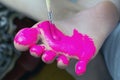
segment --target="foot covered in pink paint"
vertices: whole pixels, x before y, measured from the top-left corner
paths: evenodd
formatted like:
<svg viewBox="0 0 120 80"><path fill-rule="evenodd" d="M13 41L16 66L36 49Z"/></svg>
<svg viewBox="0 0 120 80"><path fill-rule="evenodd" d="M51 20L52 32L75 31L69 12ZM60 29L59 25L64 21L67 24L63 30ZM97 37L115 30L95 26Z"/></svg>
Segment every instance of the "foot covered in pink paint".
<svg viewBox="0 0 120 80"><path fill-rule="evenodd" d="M31 55L38 57L42 57L42 60L46 63L52 63L56 58L57 62L57 66L61 68L63 68L69 65L69 60L72 59L76 59L78 60L77 64L76 62L75 71L77 75L81 75L86 72L86 67L88 63L94 55L96 50L93 40L88 36L80 33L75 29L74 28L73 34L72 36L68 36L66 35L58 29L56 27L54 24L49 23L49 21L46 21L39 23L34 26L36 27L29 28L25 28L19 31L16 35L14 39L14 44L17 50L24 51L29 50Z"/></svg>

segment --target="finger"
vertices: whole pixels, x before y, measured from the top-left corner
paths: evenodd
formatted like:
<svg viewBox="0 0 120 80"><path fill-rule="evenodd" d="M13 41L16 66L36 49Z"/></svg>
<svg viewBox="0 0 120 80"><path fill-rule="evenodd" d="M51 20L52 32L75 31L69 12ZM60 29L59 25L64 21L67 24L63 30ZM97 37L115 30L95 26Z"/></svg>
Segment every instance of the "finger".
<svg viewBox="0 0 120 80"><path fill-rule="evenodd" d="M53 62L55 60L56 54L56 53L51 50L48 50L44 52L42 56L42 58L43 62L48 63L48 64Z"/></svg>
<svg viewBox="0 0 120 80"><path fill-rule="evenodd" d="M81 75L85 73L86 71L87 62L85 61L78 61L75 66L75 72L77 75Z"/></svg>
<svg viewBox="0 0 120 80"><path fill-rule="evenodd" d="M14 39L14 45L17 50L21 51L25 51L33 45L36 44L39 38L38 35L40 34L37 29L38 28L24 28L20 30L16 35Z"/></svg>
<svg viewBox="0 0 120 80"><path fill-rule="evenodd" d="M30 53L31 55L36 57L40 57L45 50L45 46L37 45L35 45L30 48Z"/></svg>
<svg viewBox="0 0 120 80"><path fill-rule="evenodd" d="M63 69L69 65L69 60L66 56L62 55L60 55L57 59L57 66L62 69Z"/></svg>

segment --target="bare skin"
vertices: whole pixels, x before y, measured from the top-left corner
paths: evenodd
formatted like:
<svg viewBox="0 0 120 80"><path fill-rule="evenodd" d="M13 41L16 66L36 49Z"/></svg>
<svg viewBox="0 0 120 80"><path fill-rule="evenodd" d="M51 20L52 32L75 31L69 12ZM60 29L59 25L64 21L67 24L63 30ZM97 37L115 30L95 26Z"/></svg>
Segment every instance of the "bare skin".
<svg viewBox="0 0 120 80"><path fill-rule="evenodd" d="M95 44L97 50L96 53L97 54L101 46L106 38L111 32L115 27L116 26L119 19L119 12L117 7L116 6L116 5L109 1L105 1L101 2L101 0L96 6L95 3L92 7L88 8L89 7L84 7L85 10L82 10L76 9L76 14L72 15L72 17L70 16L68 16L64 19L60 19L56 21L55 22L56 26L62 31L66 34L69 35L71 35L73 31L74 28L78 30L80 32L84 34L86 34L90 36L93 40ZM37 14L36 16L34 13L28 13L30 16L31 14L34 19L38 20L40 19ZM43 20L46 18L44 17L43 17L44 19Z"/></svg>
<svg viewBox="0 0 120 80"><path fill-rule="evenodd" d="M89 8L93 7L97 4L105 1L110 1L114 3L114 4L118 9L120 12L120 4L119 6L120 0L75 0L77 2L73 3L72 2L73 0L51 0L51 6L54 13L54 19L57 20L62 20L66 18L70 18L68 17L75 15L76 13L80 13L79 12ZM27 16L39 21L42 20L46 20L47 18L47 11L45 3L45 0L34 0L36 1L32 0L0 0L0 2L4 4L10 8L11 8L26 15Z"/></svg>
<svg viewBox="0 0 120 80"><path fill-rule="evenodd" d="M71 34L72 31L75 27L80 32L84 34L88 34L89 36L93 38L94 41L97 48L97 50L96 54L100 48L102 44L106 38L115 27L119 19L119 12L118 12L116 7L110 2L106 1L106 2L99 3L99 4L92 8L87 9L83 11L82 11L76 15L71 18L69 18L65 20L59 21L61 22L56 22L56 24L57 24L59 28L61 28L62 31L66 32L66 34L69 34L67 35ZM70 29L67 29L68 28Z"/></svg>
<svg viewBox="0 0 120 80"><path fill-rule="evenodd" d="M116 3L119 3L119 0L96 0L92 1L88 0L78 0L78 3L74 4L76 5L71 4L68 6L64 6L64 4L62 5L66 8L64 9L67 10L67 7L71 7L72 6L74 8L72 9L67 12L64 12L64 10L60 13L56 12L55 10L55 13L59 13L57 15L60 17L67 14L64 13L68 13L66 19L62 19L56 18L55 24L64 32L69 35L71 35L74 28L75 28L80 32L86 34L87 34L91 37L92 37L95 42L96 48L97 46L97 51L98 51L102 44L105 39L113 29L118 21L120 13L119 12L120 6ZM33 0L30 1L20 0L21 1L17 0L1 0L1 2L20 12L27 14L27 16L34 18L32 19L41 20L46 20L47 14L45 13L47 13L44 9L46 9L45 5L40 5L39 1L43 2L44 4L44 1L40 0L33 1ZM54 7L61 11L63 8L59 9L58 7L59 7L58 3L61 4L62 4L62 1L60 3L59 0L53 0L53 9L54 11ZM69 14L69 11L71 14L72 12L72 18ZM63 2L65 3L68 1L64 0ZM31 13L31 9L34 11L32 11L35 13ZM74 9L75 9L74 12L73 14L73 10ZM33 9L31 8L35 8L36 9ZM17 6L17 7L14 6L18 5ZM45 15L45 16L43 15L44 13ZM77 6L78 8L75 7ZM44 8L42 9L39 8ZM21 5L22 3L22 7ZM23 7L24 5L24 9ZM69 30L68 28L69 26ZM31 6L32 5L34 6ZM81 7L78 7L79 6Z"/></svg>

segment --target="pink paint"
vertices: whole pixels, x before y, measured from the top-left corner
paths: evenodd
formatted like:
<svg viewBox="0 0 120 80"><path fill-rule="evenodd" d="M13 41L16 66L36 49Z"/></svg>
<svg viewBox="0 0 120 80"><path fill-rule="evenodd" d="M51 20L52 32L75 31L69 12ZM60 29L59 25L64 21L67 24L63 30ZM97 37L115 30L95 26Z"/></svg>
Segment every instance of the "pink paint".
<svg viewBox="0 0 120 80"><path fill-rule="evenodd" d="M14 42L19 44L22 45L28 45L29 47L33 45L37 42L39 31L38 33L38 29L34 28L24 28L20 30L16 35L14 39Z"/></svg>
<svg viewBox="0 0 120 80"><path fill-rule="evenodd" d="M54 58L55 60L56 54L56 53L50 50L47 51L46 50L42 57L42 60L47 63L49 63L53 62Z"/></svg>
<svg viewBox="0 0 120 80"><path fill-rule="evenodd" d="M58 29L56 27L54 24L50 24L49 21L45 21L41 23L37 24L35 30L31 31L33 30L23 29L25 31L22 31L18 32L18 33L15 38L14 41L20 44L21 45L27 45L36 44L38 37L38 35L43 34L42 37L45 41L46 43L44 44L46 44L53 50L51 50L52 52L43 53L43 57L42 57L44 62L52 61L56 56L60 56L61 54L65 56L67 58L59 58L63 60L63 63L68 64L67 59L68 57L71 58L77 59L79 63L76 64L76 74L78 75L84 73L86 70L86 66L81 63L80 61L84 62L84 64L86 64L87 66L87 64L91 59L94 55L96 50L94 43L92 39L86 35L84 35L80 33L75 29L74 28L73 35L71 36L66 35L63 33ZM20 40L19 39L19 38L24 38ZM41 31L43 32L40 32Z"/></svg>
<svg viewBox="0 0 120 80"><path fill-rule="evenodd" d="M41 55L44 51L45 47L43 46L37 45L35 45L30 48L30 53L34 55L37 55L39 58Z"/></svg>
<svg viewBox="0 0 120 80"><path fill-rule="evenodd" d="M81 75L85 73L86 72L86 68L87 62L83 61L78 61L75 66L75 72L77 75Z"/></svg>
<svg viewBox="0 0 120 80"><path fill-rule="evenodd" d="M65 56L64 55L60 55L57 59L58 63L60 61L64 64L62 65L68 66L69 63L69 59Z"/></svg>
<svg viewBox="0 0 120 80"><path fill-rule="evenodd" d="M95 51L95 47L93 42L91 38L90 39L87 35L83 35L76 30L75 29L72 36L68 36L64 34L59 30L54 26L56 25L53 25L49 26L50 23L47 21L45 22L44 22L38 25L39 28L44 32L45 38L49 46L54 50L58 52L62 52L65 54L63 55L68 55L70 57L77 57L77 59L84 60L84 59L87 60L85 59L89 60L91 56L93 56ZM59 38L59 40L56 40L54 39L52 34L50 33L53 31L47 30L50 28L48 27L55 28L50 30L56 30L54 31L53 32L57 33L53 36L58 36Z"/></svg>

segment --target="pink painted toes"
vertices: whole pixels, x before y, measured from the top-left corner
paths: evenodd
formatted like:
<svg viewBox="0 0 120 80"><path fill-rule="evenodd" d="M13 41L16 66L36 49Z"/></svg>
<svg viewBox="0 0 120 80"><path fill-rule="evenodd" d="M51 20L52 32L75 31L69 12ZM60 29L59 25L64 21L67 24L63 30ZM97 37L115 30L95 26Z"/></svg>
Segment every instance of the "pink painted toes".
<svg viewBox="0 0 120 80"><path fill-rule="evenodd" d="M87 64L85 61L78 61L75 66L75 72L77 75L81 75L85 73L86 72L86 68Z"/></svg>
<svg viewBox="0 0 120 80"><path fill-rule="evenodd" d="M43 62L48 63L52 63L54 60L56 56L56 53L50 50L47 51L46 50L42 56L42 58Z"/></svg>
<svg viewBox="0 0 120 80"><path fill-rule="evenodd" d="M30 48L30 53L32 56L39 57L41 56L45 49L45 47L43 46L37 45L35 45Z"/></svg>
<svg viewBox="0 0 120 80"><path fill-rule="evenodd" d="M35 28L24 28L20 30L16 35L14 39L14 44L16 49L20 51L26 51L28 48L37 43L39 33L37 29Z"/></svg>
<svg viewBox="0 0 120 80"><path fill-rule="evenodd" d="M58 67L63 69L69 65L69 60L66 56L62 55L60 55L57 59L57 65Z"/></svg>
<svg viewBox="0 0 120 80"><path fill-rule="evenodd" d="M52 63L56 57L57 56L58 56L57 61L57 66L60 68L64 68L69 65L69 58L73 59L82 60L77 62L75 67L75 71L77 75L81 75L85 73L86 71L86 66L88 62L86 62L86 59L89 60L94 56L96 49L93 41L92 38L91 38L85 34L79 33L76 29L73 31L73 35L70 36L66 35L61 31L53 24L50 25L49 21L44 21L44 22L36 24L36 27L30 28L25 28L19 31L15 37L14 40L14 44L17 50L22 51L29 50L31 54L32 55L36 57L40 57L42 54L42 60L46 63ZM45 47L41 46L44 45Z"/></svg>

